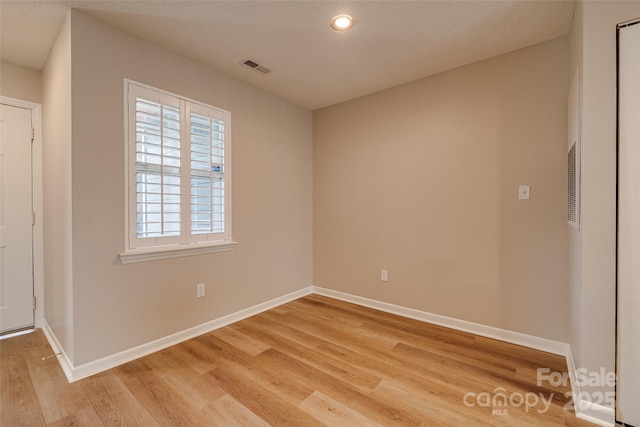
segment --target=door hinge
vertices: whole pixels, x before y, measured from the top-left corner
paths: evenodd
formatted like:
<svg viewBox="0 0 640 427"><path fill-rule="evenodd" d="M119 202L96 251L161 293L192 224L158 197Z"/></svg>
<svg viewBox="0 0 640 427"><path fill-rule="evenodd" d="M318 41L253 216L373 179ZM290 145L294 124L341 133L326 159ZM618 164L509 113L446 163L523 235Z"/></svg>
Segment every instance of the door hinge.
<svg viewBox="0 0 640 427"><path fill-rule="evenodd" d="M35 225L36 220L36 216L35 212L32 212L32 226Z"/></svg>
<svg viewBox="0 0 640 427"><path fill-rule="evenodd" d="M31 140L32 144L35 138L35 129L33 128L31 128Z"/></svg>
<svg viewBox="0 0 640 427"><path fill-rule="evenodd" d="M32 300L32 307L34 311L36 308L36 297L34 296Z"/></svg>

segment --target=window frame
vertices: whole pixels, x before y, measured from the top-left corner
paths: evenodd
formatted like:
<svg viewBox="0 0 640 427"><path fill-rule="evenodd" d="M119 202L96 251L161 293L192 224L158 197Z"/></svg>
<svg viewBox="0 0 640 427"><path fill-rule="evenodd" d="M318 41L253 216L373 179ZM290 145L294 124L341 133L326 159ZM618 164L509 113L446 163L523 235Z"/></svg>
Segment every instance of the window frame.
<svg viewBox="0 0 640 427"><path fill-rule="evenodd" d="M232 239L231 188L232 167L231 156L231 115L229 111L125 78L124 85L125 181L125 249L120 258L123 264L150 260L171 258L206 253L233 250L236 244ZM136 97L142 97L151 101L180 108L180 235L171 237L155 237L141 238L137 236L137 180ZM204 113L224 122L224 165L222 179L224 186L224 233L192 233L191 224L192 205L191 190L191 116L192 106L196 114ZM209 238L216 235L221 238Z"/></svg>

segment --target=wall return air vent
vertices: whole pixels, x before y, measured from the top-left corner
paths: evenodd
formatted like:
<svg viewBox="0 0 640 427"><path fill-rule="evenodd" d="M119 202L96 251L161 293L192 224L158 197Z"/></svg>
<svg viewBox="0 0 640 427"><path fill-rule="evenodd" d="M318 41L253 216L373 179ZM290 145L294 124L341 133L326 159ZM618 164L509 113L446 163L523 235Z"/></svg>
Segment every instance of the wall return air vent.
<svg viewBox="0 0 640 427"><path fill-rule="evenodd" d="M578 183L576 151L577 150L576 143L574 143L569 150L568 155L568 215L567 219L569 224L575 227L578 227L578 211L579 207L578 202Z"/></svg>
<svg viewBox="0 0 640 427"><path fill-rule="evenodd" d="M266 74L270 73L270 69L261 65L256 62L249 59L245 60L242 64L262 74Z"/></svg>
<svg viewBox="0 0 640 427"><path fill-rule="evenodd" d="M571 86L568 102L568 135L567 158L568 183L567 206L567 221L570 226L576 229L580 229L581 189L581 133L580 124L581 120L579 90L579 70L577 70Z"/></svg>

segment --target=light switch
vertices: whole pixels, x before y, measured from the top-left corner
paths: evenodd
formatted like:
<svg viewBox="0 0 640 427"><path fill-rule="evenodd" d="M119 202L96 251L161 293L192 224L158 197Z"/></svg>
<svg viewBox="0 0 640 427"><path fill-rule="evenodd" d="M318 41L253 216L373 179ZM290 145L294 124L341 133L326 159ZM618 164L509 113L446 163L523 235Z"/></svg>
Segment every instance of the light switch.
<svg viewBox="0 0 640 427"><path fill-rule="evenodd" d="M522 200L529 200L530 198L530 186L528 185L520 185L519 188L519 199Z"/></svg>

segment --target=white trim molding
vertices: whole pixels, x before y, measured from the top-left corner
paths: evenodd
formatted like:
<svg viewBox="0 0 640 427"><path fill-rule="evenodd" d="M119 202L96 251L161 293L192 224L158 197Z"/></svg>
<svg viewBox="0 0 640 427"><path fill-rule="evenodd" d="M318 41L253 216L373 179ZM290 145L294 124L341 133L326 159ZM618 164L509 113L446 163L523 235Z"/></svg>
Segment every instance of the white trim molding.
<svg viewBox="0 0 640 427"><path fill-rule="evenodd" d="M615 420L615 412L614 408L604 406L593 403L587 400L580 400L576 401L574 400L574 408L577 418L584 420L603 427L612 427L616 425Z"/></svg>
<svg viewBox="0 0 640 427"><path fill-rule="evenodd" d="M234 250L237 242L227 242L223 243L178 245L152 248L145 248L137 250L133 250L119 254L122 264L126 264L154 260L159 260L180 257L196 255Z"/></svg>
<svg viewBox="0 0 640 427"><path fill-rule="evenodd" d="M611 427L615 426L615 409L610 407L599 405L585 399L581 389L579 381L577 381L578 373L570 347L566 355L567 367L569 372L574 411L577 418L584 420L603 427Z"/></svg>
<svg viewBox="0 0 640 427"><path fill-rule="evenodd" d="M64 349L53 332L45 318L42 321L42 330L52 350L63 370L68 381L72 383L73 373L73 364L70 360Z"/></svg>

